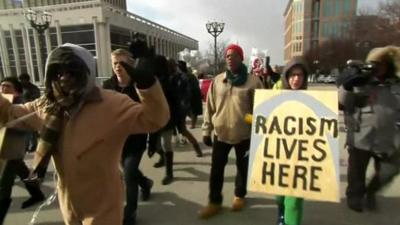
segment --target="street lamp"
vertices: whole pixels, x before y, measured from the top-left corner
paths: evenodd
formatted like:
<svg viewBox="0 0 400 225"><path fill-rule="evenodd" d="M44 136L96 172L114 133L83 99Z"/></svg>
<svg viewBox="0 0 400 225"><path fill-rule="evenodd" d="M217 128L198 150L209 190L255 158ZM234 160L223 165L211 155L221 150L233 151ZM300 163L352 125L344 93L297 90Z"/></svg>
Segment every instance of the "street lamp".
<svg viewBox="0 0 400 225"><path fill-rule="evenodd" d="M216 75L218 70L218 66L217 59L218 61L217 54L217 37L223 32L225 23L213 22L208 22L206 25L207 30L214 38L214 75Z"/></svg>
<svg viewBox="0 0 400 225"><path fill-rule="evenodd" d="M319 74L319 62L317 59L313 61L314 66L315 70L315 73L312 78L312 82L316 82L317 78L318 80Z"/></svg>
<svg viewBox="0 0 400 225"><path fill-rule="evenodd" d="M43 74L39 77L43 78L44 76L44 70L46 54L45 53L45 47L44 34L45 30L49 28L52 19L52 15L49 13L45 11L35 11L31 9L30 9L25 12L25 17L29 23L30 23L31 27L35 29L39 35L40 54L42 61L42 68L43 68L42 72ZM39 67L41 65L38 65L38 69ZM42 82L42 79L39 80Z"/></svg>

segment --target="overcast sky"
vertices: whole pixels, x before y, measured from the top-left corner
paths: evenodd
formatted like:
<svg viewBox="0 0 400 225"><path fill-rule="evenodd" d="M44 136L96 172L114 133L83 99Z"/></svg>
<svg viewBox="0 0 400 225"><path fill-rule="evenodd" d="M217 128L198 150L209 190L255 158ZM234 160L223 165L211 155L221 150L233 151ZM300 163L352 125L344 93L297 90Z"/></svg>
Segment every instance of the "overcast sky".
<svg viewBox="0 0 400 225"><path fill-rule="evenodd" d="M242 46L245 52L246 56L250 56L251 48L267 49L271 58L271 64L283 64L284 35L284 19L283 14L288 0L252 0L248 1L244 0L188 0L184 1L180 0L127 0L128 11L132 12L179 32L191 37L199 41L199 47L201 52L208 50L213 42L213 38L207 31L205 25L208 21L217 21L225 23L225 30L218 38L218 40L226 40L232 43L237 43ZM359 7L374 7L378 4L379 0L359 0Z"/></svg>

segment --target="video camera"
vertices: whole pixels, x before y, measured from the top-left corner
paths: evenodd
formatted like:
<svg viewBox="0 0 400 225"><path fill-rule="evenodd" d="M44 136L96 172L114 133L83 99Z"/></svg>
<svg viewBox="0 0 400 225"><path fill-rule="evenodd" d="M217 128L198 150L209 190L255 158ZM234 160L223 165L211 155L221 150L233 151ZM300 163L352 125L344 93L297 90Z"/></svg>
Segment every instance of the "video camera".
<svg viewBox="0 0 400 225"><path fill-rule="evenodd" d="M375 65L371 63L364 63L364 62L360 60L355 60L351 59L346 62L346 63L348 67L351 67L357 69L361 75L368 76L372 76L373 73L375 69Z"/></svg>
<svg viewBox="0 0 400 225"><path fill-rule="evenodd" d="M370 82L375 70L375 65L370 63L365 63L360 60L355 60L349 59L346 64L347 66L338 77L336 81L336 83L338 87L342 85L346 88L344 89L350 90L354 87L357 86L361 86L365 85Z"/></svg>

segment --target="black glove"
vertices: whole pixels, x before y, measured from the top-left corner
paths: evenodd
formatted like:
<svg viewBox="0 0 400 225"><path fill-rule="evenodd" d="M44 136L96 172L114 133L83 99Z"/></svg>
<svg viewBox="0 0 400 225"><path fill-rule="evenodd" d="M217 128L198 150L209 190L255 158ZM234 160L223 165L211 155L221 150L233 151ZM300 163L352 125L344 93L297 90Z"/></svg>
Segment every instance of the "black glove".
<svg viewBox="0 0 400 225"><path fill-rule="evenodd" d="M144 58L137 58L135 61L134 66L132 66L124 62L121 62L121 64L127 72L128 74L139 89L146 89L150 87L154 84L156 80L154 76L153 66L150 59Z"/></svg>
<svg viewBox="0 0 400 225"><path fill-rule="evenodd" d="M211 136L203 136L203 143L208 146L211 147L212 145L212 141Z"/></svg>

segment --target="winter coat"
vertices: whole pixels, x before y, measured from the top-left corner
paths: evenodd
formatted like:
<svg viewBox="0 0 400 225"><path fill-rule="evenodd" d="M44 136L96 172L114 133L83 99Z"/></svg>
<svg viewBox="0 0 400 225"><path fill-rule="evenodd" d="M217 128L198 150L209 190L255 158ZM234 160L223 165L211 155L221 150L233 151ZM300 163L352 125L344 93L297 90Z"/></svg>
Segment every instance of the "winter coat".
<svg viewBox="0 0 400 225"><path fill-rule="evenodd" d="M84 224L89 225L101 225L122 224L124 192L122 176L119 168L122 150L126 139L131 134L153 132L164 126L169 118L168 106L159 83L157 82L147 89L137 90L142 103L134 102L129 96L112 91L99 88L94 86L95 76L95 62L92 55L85 49L78 46L69 44L64 46L71 48L74 55L82 59L87 66L89 71L84 99L78 111L70 118L65 118L60 137L57 143L57 150L52 156L59 179L57 186L60 208L66 225ZM6 103L4 99L0 97L0 122L8 121L32 112L38 112L20 125L40 130L46 115L44 107L38 104L40 99L21 105L11 105ZM57 57L50 53L48 59L47 66L53 62L57 62ZM50 73L46 75L46 83L50 83L49 79Z"/></svg>
<svg viewBox="0 0 400 225"><path fill-rule="evenodd" d="M216 76L213 81L208 92L206 107L204 114L204 121L202 126L203 136L211 136L212 131L217 136L220 141L230 144L236 144L242 141L250 138L251 132L251 125L247 124L244 119L246 114L251 114L253 107L254 93L255 89L262 89L263 85L258 77L247 75L247 80L242 86L232 86L227 80L225 72Z"/></svg>
<svg viewBox="0 0 400 225"><path fill-rule="evenodd" d="M389 47L376 49L369 54L367 61L382 61L388 59L393 62L394 70L391 74L386 74L386 79L382 82L372 75L367 83L360 86L356 86L351 90L347 90L343 87L347 84L341 84L339 91L339 103L343 106L345 117L345 122L347 129L347 145L363 150L375 152L378 155L384 155L389 156L400 151L400 80L396 73L398 74L400 68L398 67L400 62L395 56L400 56L400 49L393 49ZM354 74L347 74L350 70L345 70L347 71L339 76L351 76ZM352 82L348 78L345 82Z"/></svg>
<svg viewBox="0 0 400 225"><path fill-rule="evenodd" d="M192 74L187 74L189 81L190 89L191 93L190 106L190 110L191 114L198 115L202 115L203 113L203 111L202 106L203 108L201 92L198 79Z"/></svg>
<svg viewBox="0 0 400 225"><path fill-rule="evenodd" d="M184 120L188 114L190 110L190 103L192 95L190 86L189 79L186 75L179 71L174 74L169 78L172 86L174 90L173 90L172 94L174 94L174 98L179 101L178 102L178 109L177 114L178 120Z"/></svg>
<svg viewBox="0 0 400 225"><path fill-rule="evenodd" d="M1 154L0 155L0 159L10 160L14 160L19 159L23 160L25 155L25 143L27 136L27 132L23 130L19 129L12 128L10 128L5 129L3 144L0 149ZM22 96L18 96L13 98L13 104L20 104L24 102Z"/></svg>
<svg viewBox="0 0 400 225"><path fill-rule="evenodd" d="M31 83L26 84L28 85L24 85L23 90L23 97L26 102L32 101L40 97L40 89L35 85Z"/></svg>

